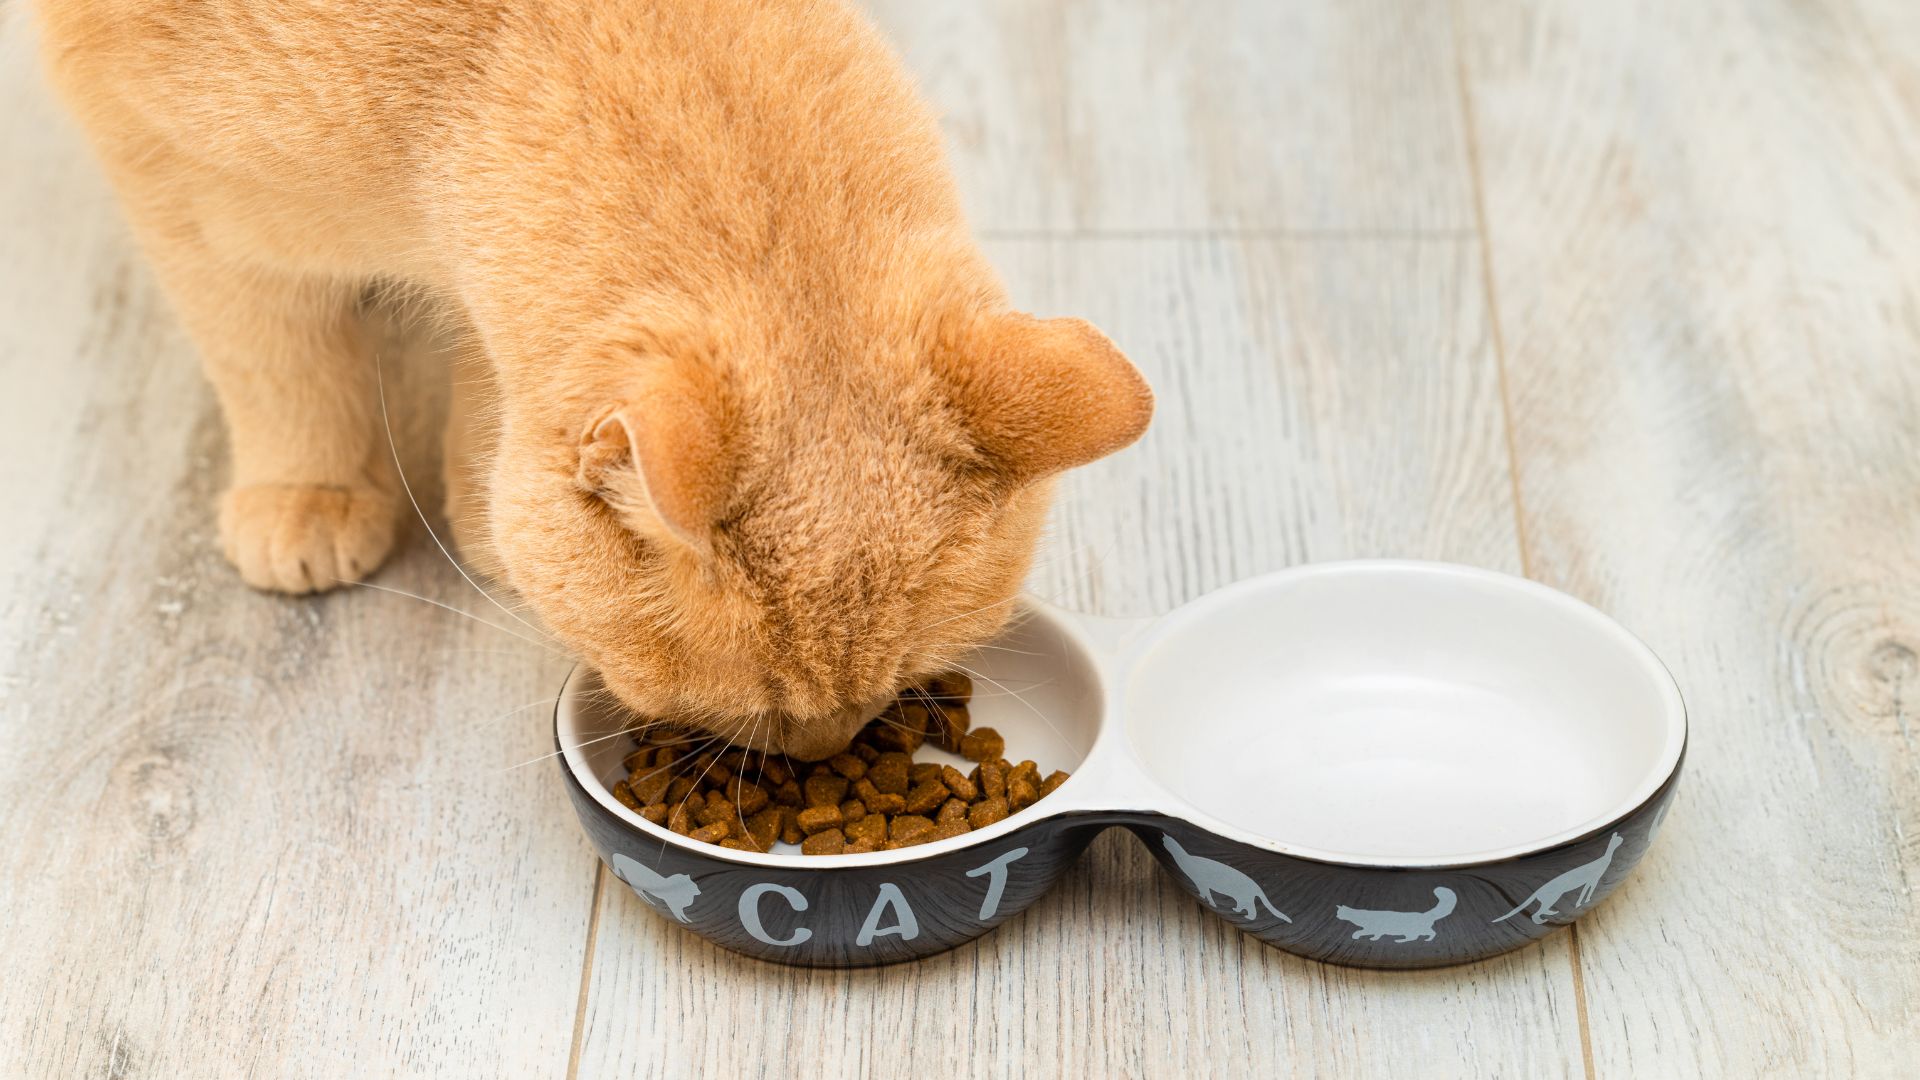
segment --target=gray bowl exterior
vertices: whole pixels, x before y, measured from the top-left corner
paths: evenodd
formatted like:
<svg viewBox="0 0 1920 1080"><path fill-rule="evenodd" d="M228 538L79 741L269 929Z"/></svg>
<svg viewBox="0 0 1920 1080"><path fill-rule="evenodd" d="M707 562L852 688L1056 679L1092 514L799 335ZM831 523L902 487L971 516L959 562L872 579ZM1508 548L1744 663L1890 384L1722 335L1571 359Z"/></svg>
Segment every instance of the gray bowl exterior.
<svg viewBox="0 0 1920 1080"><path fill-rule="evenodd" d="M1623 881L1652 844L1675 792L1680 766L1648 801L1602 828L1555 847L1495 862L1444 868L1399 868L1351 865L1296 858L1228 839L1179 818L1149 813L1063 813L973 847L880 866L771 868L733 861L717 846L711 854L646 833L589 796L563 762L561 768L572 801L597 852L627 888L658 913L730 950L769 961L816 967L858 967L920 959L978 938L1042 897L1080 856L1096 834L1115 824L1130 828L1174 879L1214 914L1266 943L1315 960L1372 968L1427 968L1476 961L1527 945L1589 911Z"/></svg>
<svg viewBox="0 0 1920 1080"><path fill-rule="evenodd" d="M711 855L646 833L589 796L562 761L561 769L572 801L594 847L618 879L642 901L667 918L729 950L765 960L811 967L859 967L919 959L955 947L986 933L1046 894L1109 820L1071 813L1045 819L975 846L913 860L872 867L769 868L727 859L728 850L713 846Z"/></svg>
<svg viewBox="0 0 1920 1080"><path fill-rule="evenodd" d="M1551 848L1500 861L1443 868L1388 868L1339 864L1290 857L1224 838L1174 817L1129 824L1168 873L1218 917L1278 948L1319 961L1370 968L1427 968L1477 961L1524 946L1581 917L1620 885L1653 844L1677 789L1683 757L1665 783L1644 803L1604 827Z"/></svg>

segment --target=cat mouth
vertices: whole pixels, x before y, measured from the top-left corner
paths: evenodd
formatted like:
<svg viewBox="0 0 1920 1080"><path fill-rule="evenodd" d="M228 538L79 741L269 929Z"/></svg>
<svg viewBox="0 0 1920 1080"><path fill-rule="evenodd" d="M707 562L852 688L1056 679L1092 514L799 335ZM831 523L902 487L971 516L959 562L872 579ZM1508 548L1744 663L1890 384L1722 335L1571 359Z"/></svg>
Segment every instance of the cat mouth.
<svg viewBox="0 0 1920 1080"><path fill-rule="evenodd" d="M804 720L787 714L779 715L774 728L774 741L778 750L793 759L809 762L824 760L844 750L863 727L885 709L891 698L845 707L825 717Z"/></svg>

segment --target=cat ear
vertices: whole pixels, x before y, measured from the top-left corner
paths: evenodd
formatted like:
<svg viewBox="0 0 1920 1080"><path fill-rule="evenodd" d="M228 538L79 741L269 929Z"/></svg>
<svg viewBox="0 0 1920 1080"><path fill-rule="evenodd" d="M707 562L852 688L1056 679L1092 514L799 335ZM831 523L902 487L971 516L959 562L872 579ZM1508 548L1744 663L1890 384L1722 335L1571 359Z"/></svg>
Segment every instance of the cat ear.
<svg viewBox="0 0 1920 1080"><path fill-rule="evenodd" d="M723 386L713 374L668 361L644 377L626 400L600 413L582 435L578 482L608 502L636 532L660 539L673 539L704 553L708 548L713 526L720 520L732 490L735 466L730 450L730 415Z"/></svg>
<svg viewBox="0 0 1920 1080"><path fill-rule="evenodd" d="M1140 373L1103 333L1082 319L1037 319L1021 313L990 317L941 358L942 373L974 439L987 456L1016 482L1028 482L1091 462L1130 445L1144 433L1153 412L1153 394Z"/></svg>

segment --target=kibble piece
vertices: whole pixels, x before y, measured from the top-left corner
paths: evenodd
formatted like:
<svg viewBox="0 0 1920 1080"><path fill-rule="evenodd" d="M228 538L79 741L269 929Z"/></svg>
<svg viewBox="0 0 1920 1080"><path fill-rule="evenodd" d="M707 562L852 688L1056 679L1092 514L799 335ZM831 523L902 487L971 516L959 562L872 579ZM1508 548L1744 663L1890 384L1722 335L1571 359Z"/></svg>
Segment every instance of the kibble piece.
<svg viewBox="0 0 1920 1080"><path fill-rule="evenodd" d="M809 777L804 784L805 802L808 807L836 806L846 798L849 785L847 779L829 772L824 775L817 774Z"/></svg>
<svg viewBox="0 0 1920 1080"><path fill-rule="evenodd" d="M1017 777L1025 777L1037 788L1040 782L1040 778L1037 765L1033 760L1024 760L1008 772L1009 783Z"/></svg>
<svg viewBox="0 0 1920 1080"><path fill-rule="evenodd" d="M844 752L829 759L829 764L833 771L850 782L858 780L866 774L868 766L866 762L852 752Z"/></svg>
<svg viewBox="0 0 1920 1080"><path fill-rule="evenodd" d="M709 825L721 821L733 822L739 818L738 808L720 793L709 794L701 808L694 815L696 820L703 825Z"/></svg>
<svg viewBox="0 0 1920 1080"><path fill-rule="evenodd" d="M692 780L686 777L679 777L672 780L667 790L664 801L671 803L678 803L685 799L695 786Z"/></svg>
<svg viewBox="0 0 1920 1080"><path fill-rule="evenodd" d="M763 761L761 773L761 780L764 784L775 788L793 778L785 763L779 759L768 758Z"/></svg>
<svg viewBox="0 0 1920 1080"><path fill-rule="evenodd" d="M889 833L889 841L903 844L921 842L930 837L935 828L934 822L926 817L917 815L899 815L892 820Z"/></svg>
<svg viewBox="0 0 1920 1080"><path fill-rule="evenodd" d="M800 830L809 835L829 829L838 830L845 822L837 805L810 807L799 812L797 819Z"/></svg>
<svg viewBox="0 0 1920 1080"><path fill-rule="evenodd" d="M812 834L806 837L801 846L803 855L831 855L843 853L846 844L844 835L836 828Z"/></svg>
<svg viewBox="0 0 1920 1080"><path fill-rule="evenodd" d="M666 825L669 814L669 808L664 802L643 807L639 812L642 818L657 825Z"/></svg>
<svg viewBox="0 0 1920 1080"><path fill-rule="evenodd" d="M964 673L956 671L949 671L936 676L925 685L925 691L931 696L938 698L953 699L964 702L970 699L973 691L972 679Z"/></svg>
<svg viewBox="0 0 1920 1080"><path fill-rule="evenodd" d="M849 842L841 852L843 854L860 854L880 850L883 842L874 838L864 838Z"/></svg>
<svg viewBox="0 0 1920 1080"><path fill-rule="evenodd" d="M888 831L888 821L883 815L870 814L846 825L843 831L849 840L856 841L870 839L877 843L886 840Z"/></svg>
<svg viewBox="0 0 1920 1080"><path fill-rule="evenodd" d="M869 812L875 814L883 814L898 813L904 810L905 800L901 794L883 793L876 788L869 777L855 783L854 790Z"/></svg>
<svg viewBox="0 0 1920 1080"><path fill-rule="evenodd" d="M691 839L709 843L716 843L729 837L732 830L732 824L725 820L717 820L692 831L689 835Z"/></svg>
<svg viewBox="0 0 1920 1080"><path fill-rule="evenodd" d="M943 749L951 753L961 753L962 741L970 729L970 717L968 709L962 705L941 704L936 706L934 729L930 734Z"/></svg>
<svg viewBox="0 0 1920 1080"><path fill-rule="evenodd" d="M779 836L782 819L782 812L780 806L768 805L746 819L746 832L763 851L771 847Z"/></svg>
<svg viewBox="0 0 1920 1080"><path fill-rule="evenodd" d="M667 823L669 830L677 834L686 835L690 834L692 825L686 805L684 803L677 806L670 812Z"/></svg>
<svg viewBox="0 0 1920 1080"><path fill-rule="evenodd" d="M645 805L645 800L639 799L626 780L620 780L613 785L612 792L618 802L630 809L638 811Z"/></svg>
<svg viewBox="0 0 1920 1080"><path fill-rule="evenodd" d="M994 762L986 761L978 766L980 793L986 798L997 798L1004 797L1006 793L1006 775L1004 769Z"/></svg>
<svg viewBox="0 0 1920 1080"><path fill-rule="evenodd" d="M925 734L902 728L899 721L876 720L867 737L876 746L883 750L911 754L924 742Z"/></svg>
<svg viewBox="0 0 1920 1080"><path fill-rule="evenodd" d="M868 743L862 741L856 743L853 747L854 754L870 765L879 755L880 751Z"/></svg>
<svg viewBox="0 0 1920 1080"><path fill-rule="evenodd" d="M840 804L840 809L844 820L850 823L859 820L867 815L867 809L864 803L856 798L849 798Z"/></svg>
<svg viewBox="0 0 1920 1080"><path fill-rule="evenodd" d="M773 801L781 805L796 807L803 805L804 798L801 786L790 777L776 786L772 796Z"/></svg>
<svg viewBox="0 0 1920 1080"><path fill-rule="evenodd" d="M770 800L768 793L760 785L747 781L744 777L736 776L726 787L726 796L736 804L743 815L751 815L758 812L767 805Z"/></svg>
<svg viewBox="0 0 1920 1080"><path fill-rule="evenodd" d="M932 718L930 710L923 701L910 701L899 708L899 722L906 730L923 735L928 732Z"/></svg>
<svg viewBox="0 0 1920 1080"><path fill-rule="evenodd" d="M941 767L938 763L930 762L919 762L912 765L909 772L910 785L917 785L936 779L940 776Z"/></svg>
<svg viewBox="0 0 1920 1080"><path fill-rule="evenodd" d="M661 748L654 753L653 766L657 768L662 768L678 761L682 756L680 752L672 748Z"/></svg>
<svg viewBox="0 0 1920 1080"><path fill-rule="evenodd" d="M1026 775L1020 774L1009 780L1007 800L1012 810L1018 812L1033 804L1040 797L1038 788Z"/></svg>
<svg viewBox="0 0 1920 1080"><path fill-rule="evenodd" d="M655 767L637 778L630 778L635 795L644 803L648 804L663 801L672 781L671 772L665 767Z"/></svg>
<svg viewBox="0 0 1920 1080"><path fill-rule="evenodd" d="M684 806L690 815L696 815L705 805L708 797L699 791L691 791L680 800L679 805Z"/></svg>
<svg viewBox="0 0 1920 1080"><path fill-rule="evenodd" d="M990 727L982 727L969 732L961 741L961 755L972 761L981 762L997 759L1004 753L1005 745L1004 740L996 730Z"/></svg>
<svg viewBox="0 0 1920 1080"><path fill-rule="evenodd" d="M1060 770L1055 770L1046 777L1039 787L1039 797L1043 798L1052 793L1069 778L1069 774Z"/></svg>
<svg viewBox="0 0 1920 1080"><path fill-rule="evenodd" d="M780 806L781 817L779 838L783 843L792 844L799 844L805 835L798 823L799 810L791 806Z"/></svg>
<svg viewBox="0 0 1920 1080"><path fill-rule="evenodd" d="M968 821L973 829L980 829L1007 818L1011 812L1006 798L992 797L975 804L969 811Z"/></svg>
<svg viewBox="0 0 1920 1080"><path fill-rule="evenodd" d="M949 821L937 822L933 833L929 835L928 842L941 840L965 834L971 830L971 826L963 819Z"/></svg>
<svg viewBox="0 0 1920 1080"><path fill-rule="evenodd" d="M927 814L937 810L951 795L936 777L914 787L905 798L905 809L907 813L916 815Z"/></svg>
<svg viewBox="0 0 1920 1080"><path fill-rule="evenodd" d="M887 752L880 755L870 768L866 778L880 793L903 795L909 790L911 761L907 754L899 752Z"/></svg>
<svg viewBox="0 0 1920 1080"><path fill-rule="evenodd" d="M935 819L937 824L945 823L951 821L966 821L968 803L961 798L955 797L949 799L940 806Z"/></svg>
<svg viewBox="0 0 1920 1080"><path fill-rule="evenodd" d="M959 798L970 802L978 797L978 789L968 776L950 765L941 765L939 772L941 782L951 793Z"/></svg>
<svg viewBox="0 0 1920 1080"><path fill-rule="evenodd" d="M652 764L654 751L650 748L643 747L628 754L622 760L622 767L628 774L646 769Z"/></svg>

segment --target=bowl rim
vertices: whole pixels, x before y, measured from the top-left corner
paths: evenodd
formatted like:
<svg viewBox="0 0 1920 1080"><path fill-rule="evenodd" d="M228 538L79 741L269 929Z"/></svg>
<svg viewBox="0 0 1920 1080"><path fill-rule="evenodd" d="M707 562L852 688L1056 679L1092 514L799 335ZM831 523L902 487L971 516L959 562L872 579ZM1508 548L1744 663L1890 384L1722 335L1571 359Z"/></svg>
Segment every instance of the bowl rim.
<svg viewBox="0 0 1920 1080"><path fill-rule="evenodd" d="M989 844L1041 822L1067 816L1097 816L1117 820L1168 816L1229 842L1306 862L1364 870L1445 871L1495 865L1578 844L1614 828L1643 808L1671 783L1684 762L1690 722L1676 679L1652 649L1617 620L1577 597L1526 577L1464 564L1429 560L1367 558L1308 563L1245 578L1202 595L1156 617L1138 620L1142 631L1118 651L1095 643L1078 613L1023 594L1018 598L1026 618L1044 618L1103 674L1099 721L1087 758L1118 749L1152 790L1105 810L1068 799L1056 804L1037 803L990 826L957 837L890 851L820 856L733 850L691 840L646 820L622 805L585 765L586 742L562 739L562 717L576 680L592 672L583 662L570 667L554 705L554 736L561 769L606 813L630 831L696 858L767 869L827 871L889 866L936 858ZM1169 789L1139 763L1124 706L1126 683L1142 655L1165 637L1260 588L1311 577L1392 572L1453 575L1529 594L1596 626L1639 661L1667 703L1667 734L1660 752L1631 794L1600 814L1548 835L1486 851L1431 857L1373 857L1311 848L1255 833L1222 820ZM1078 767L1058 792L1063 793L1083 776Z"/></svg>
<svg viewBox="0 0 1920 1080"><path fill-rule="evenodd" d="M940 857L989 844L1042 822L1074 814L1083 808L1060 803L1038 802L989 826L954 837L898 849L853 854L811 855L736 850L692 840L645 820L615 799L610 790L586 766L586 743L577 738L570 743L562 738L562 711L575 696L571 692L576 679L592 674L584 662L572 665L564 680L554 706L554 737L562 771L604 811L629 830L698 858L769 869L826 871L890 866ZM1023 594L1017 598L1022 618L1042 618L1070 641L1092 667L1104 673L1103 651L1092 642L1077 618L1056 607ZM1102 679L1096 732L1087 756L1100 744L1113 718L1110 699L1113 689ZM1078 766L1055 794L1066 791L1081 776Z"/></svg>
<svg viewBox="0 0 1920 1080"><path fill-rule="evenodd" d="M1633 789L1602 812L1553 833L1496 848L1435 856L1367 856L1294 844L1239 827L1212 814L1151 778L1167 803L1180 807L1179 818L1220 838L1279 855L1325 865L1378 870L1460 870L1503 863L1578 844L1613 829L1651 802L1671 783L1684 763L1689 736L1689 717L1675 677L1650 646L1613 617L1573 595L1527 577L1465 564L1434 560L1369 558L1308 563L1242 579L1198 597L1163 615L1129 645L1115 672L1122 683L1109 689L1112 696L1123 701L1140 659L1160 642L1259 589L1305 579L1370 574L1406 574L1459 577L1493 587L1513 590L1550 604L1599 629L1637 661L1666 704L1664 742ZM1131 720L1120 714L1112 732L1134 752Z"/></svg>

